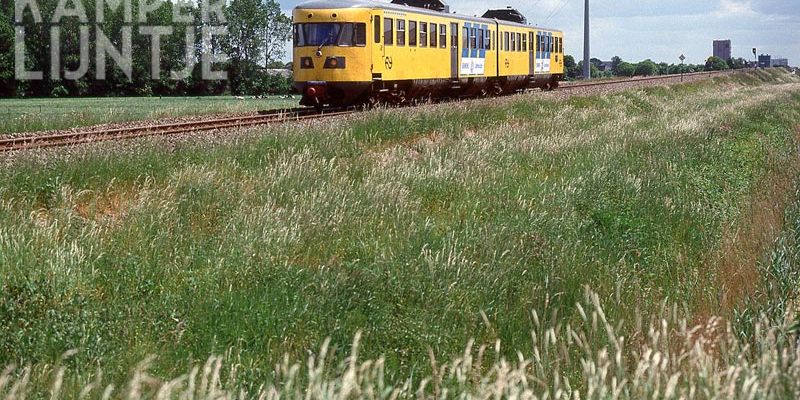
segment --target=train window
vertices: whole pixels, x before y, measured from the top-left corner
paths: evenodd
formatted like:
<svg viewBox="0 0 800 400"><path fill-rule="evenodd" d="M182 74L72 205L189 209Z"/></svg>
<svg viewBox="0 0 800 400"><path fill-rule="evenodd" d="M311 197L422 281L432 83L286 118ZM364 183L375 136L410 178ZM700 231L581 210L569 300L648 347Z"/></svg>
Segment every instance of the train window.
<svg viewBox="0 0 800 400"><path fill-rule="evenodd" d="M511 38L511 50L509 51L516 51L517 47L517 43L516 38L517 40L518 35L517 35L513 33L510 34Z"/></svg>
<svg viewBox="0 0 800 400"><path fill-rule="evenodd" d="M538 40L539 46L539 50L540 52L544 52L545 50L545 41L544 36L541 32L539 36L539 42Z"/></svg>
<svg viewBox="0 0 800 400"><path fill-rule="evenodd" d="M380 43L381 39L381 31L380 16L374 16L373 18L374 28L373 26L374 36L374 42L376 43Z"/></svg>
<svg viewBox="0 0 800 400"><path fill-rule="evenodd" d="M406 21L404 20L397 20L397 45L400 46L405 46L406 39L405 30L405 25Z"/></svg>
<svg viewBox="0 0 800 400"><path fill-rule="evenodd" d="M434 48L438 47L438 36L437 29L438 25L434 23L430 23L430 48Z"/></svg>
<svg viewBox="0 0 800 400"><path fill-rule="evenodd" d="M408 38L409 46L417 46L417 39L418 31L417 22L415 21L409 21L409 27Z"/></svg>
<svg viewBox="0 0 800 400"><path fill-rule="evenodd" d="M384 45L394 45L394 20L391 18L386 18L384 21Z"/></svg>
<svg viewBox="0 0 800 400"><path fill-rule="evenodd" d="M503 44L504 49L506 52L510 51L510 36L511 36L509 32L504 32L504 46Z"/></svg>
<svg viewBox="0 0 800 400"><path fill-rule="evenodd" d="M484 49L487 50L491 50L491 31L489 30L485 30L484 33Z"/></svg>
<svg viewBox="0 0 800 400"><path fill-rule="evenodd" d="M563 54L564 53L563 46L563 38L562 36L559 40L559 53Z"/></svg>
<svg viewBox="0 0 800 400"><path fill-rule="evenodd" d="M305 23L295 25L295 47L308 47L339 46L343 47L356 46L366 46L366 24L362 23L358 24L348 23Z"/></svg>
<svg viewBox="0 0 800 400"><path fill-rule="evenodd" d="M470 41L470 48L472 49L476 49L478 48L477 37L477 28L472 27L474 28L471 28Z"/></svg>
<svg viewBox="0 0 800 400"><path fill-rule="evenodd" d="M485 49L485 41L484 30L482 29L478 29L477 36L477 48L480 49Z"/></svg>
<svg viewBox="0 0 800 400"><path fill-rule="evenodd" d="M419 46L422 47L427 47L428 43L428 24L424 22L420 22L419 31Z"/></svg>
<svg viewBox="0 0 800 400"><path fill-rule="evenodd" d="M496 50L497 46L497 33L496 31L492 31L492 50Z"/></svg>
<svg viewBox="0 0 800 400"><path fill-rule="evenodd" d="M465 27L463 28L462 39L462 48L464 49L468 49L469 47L469 28Z"/></svg>
<svg viewBox="0 0 800 400"><path fill-rule="evenodd" d="M530 32L529 35L530 51L535 51L535 36L533 32Z"/></svg>
<svg viewBox="0 0 800 400"><path fill-rule="evenodd" d="M527 36L526 34L522 34L521 39L522 37L522 50L523 52L527 52L528 51L527 44Z"/></svg>
<svg viewBox="0 0 800 400"><path fill-rule="evenodd" d="M522 35L521 33L517 33L516 35L517 37L516 41L517 47L517 51L520 52L522 51Z"/></svg>
<svg viewBox="0 0 800 400"><path fill-rule="evenodd" d="M446 48L447 46L447 30L446 25L440 23L439 28L439 33L440 37L439 40L439 44L441 48Z"/></svg>
<svg viewBox="0 0 800 400"><path fill-rule="evenodd" d="M366 46L367 40L367 31L365 23L354 23L354 28L353 41L356 46Z"/></svg>

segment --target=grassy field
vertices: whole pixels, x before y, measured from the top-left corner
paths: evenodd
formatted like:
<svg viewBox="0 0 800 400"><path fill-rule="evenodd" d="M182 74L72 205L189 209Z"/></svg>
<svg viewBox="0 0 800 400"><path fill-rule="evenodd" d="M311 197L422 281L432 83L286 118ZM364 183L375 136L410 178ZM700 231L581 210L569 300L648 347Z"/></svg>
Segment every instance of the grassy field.
<svg viewBox="0 0 800 400"><path fill-rule="evenodd" d="M300 98L286 99L278 97L259 99L247 98L243 100L228 96L217 96L213 97L149 97L38 99L0 99L0 134L70 128L109 123L148 120L170 117L233 113L245 113L268 109L296 107Z"/></svg>
<svg viewBox="0 0 800 400"><path fill-rule="evenodd" d="M793 397L800 392L800 352L789 328L798 315L792 299L797 288L800 206L796 202L800 107L800 80L783 73L762 71L713 81L559 100L518 97L361 114L342 124L326 123L259 128L262 136L234 144L185 146L169 151L146 141L127 154L98 150L66 159L22 159L0 172L0 364L32 365L27 374L20 367L0 377L0 398L13 382L42 397L52 388L72 397L85 387L98 398L110 382L115 395L132 397L158 390L184 391L188 397L235 395L237 390L294 395L310 387L314 398L404 396L487 395L599 398L685 397L728 398L756 391L766 397ZM171 386L151 377L173 378L190 371ZM63 383L57 365L65 367Z"/></svg>

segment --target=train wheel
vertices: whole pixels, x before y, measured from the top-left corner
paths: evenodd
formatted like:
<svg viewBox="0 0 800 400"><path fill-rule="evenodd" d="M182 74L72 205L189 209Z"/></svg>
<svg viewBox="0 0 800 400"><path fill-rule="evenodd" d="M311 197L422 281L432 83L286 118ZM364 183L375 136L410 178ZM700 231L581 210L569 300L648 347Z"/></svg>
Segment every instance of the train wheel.
<svg viewBox="0 0 800 400"><path fill-rule="evenodd" d="M499 84L495 84L495 85L492 89L492 95L496 96L500 96L503 94L503 90L501 86Z"/></svg>
<svg viewBox="0 0 800 400"><path fill-rule="evenodd" d="M374 95L369 97L366 104L367 108L372 109L378 107L381 103L381 99L376 95Z"/></svg>

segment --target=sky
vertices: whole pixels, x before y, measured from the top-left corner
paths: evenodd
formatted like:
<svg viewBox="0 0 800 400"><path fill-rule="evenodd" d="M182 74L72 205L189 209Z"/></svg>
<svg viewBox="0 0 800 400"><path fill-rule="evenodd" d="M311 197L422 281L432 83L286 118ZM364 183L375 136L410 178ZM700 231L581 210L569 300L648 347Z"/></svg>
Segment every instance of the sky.
<svg viewBox="0 0 800 400"><path fill-rule="evenodd" d="M604 60L617 56L627 61L636 62L649 58L656 62L679 63L679 56L684 53L687 63L703 63L712 53L713 39L730 39L732 43L732 56L753 60L752 48L756 47L758 52L789 59L790 65L800 66L800 0L638 0L634 1L590 0L591 42L591 56ZM583 0L445 0L456 13L481 16L487 9L511 6L521 11L531 24L565 31L565 52L580 60L583 53ZM305 0L278 0L286 14L290 15L291 9Z"/></svg>

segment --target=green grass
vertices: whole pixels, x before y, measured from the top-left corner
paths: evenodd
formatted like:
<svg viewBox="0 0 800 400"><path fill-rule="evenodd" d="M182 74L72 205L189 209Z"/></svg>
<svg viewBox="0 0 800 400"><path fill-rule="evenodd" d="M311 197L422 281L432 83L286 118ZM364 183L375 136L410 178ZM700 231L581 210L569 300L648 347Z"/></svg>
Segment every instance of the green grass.
<svg viewBox="0 0 800 400"><path fill-rule="evenodd" d="M543 100L525 96L401 110L376 110L347 122L261 128L261 137L236 144L184 146L169 151L145 142L129 153L98 151L45 162L22 158L0 172L0 363L51 365L69 348L80 351L66 361L72 377L70 391L87 383L98 366L112 382L123 382L137 362L154 353L153 373L170 378L214 354L227 353L237 368L235 384L252 389L276 378L271 371L284 357L301 363L329 337L336 352L327 363L336 365L349 352L354 335L361 331L360 358L383 360L386 381L392 384L431 375L429 350L438 360L453 360L472 337L477 346L503 344L494 359L536 358L530 332L542 334L550 327L569 338L568 326L583 327L576 304L584 302L586 286L593 288L616 334L605 338L603 325L588 323L586 345L597 351L623 335L636 344L646 342L647 328L635 321L660 317L662 302L684 304L687 320L726 313L719 300L726 291L714 260L729 233L737 229L766 176L793 169L800 107L800 82L775 72L762 72L742 77L568 100ZM579 346L551 358L561 369L543 368L541 378L569 377L575 390L588 391L590 373L581 370ZM642 349L633 345L632 357L641 357Z"/></svg>
<svg viewBox="0 0 800 400"><path fill-rule="evenodd" d="M276 96L263 99L253 99L249 97L243 100L228 96L214 97L124 97L92 98L0 99L0 134L71 128L108 123L149 120L170 117L251 112L268 109L296 107L299 99L284 99Z"/></svg>

